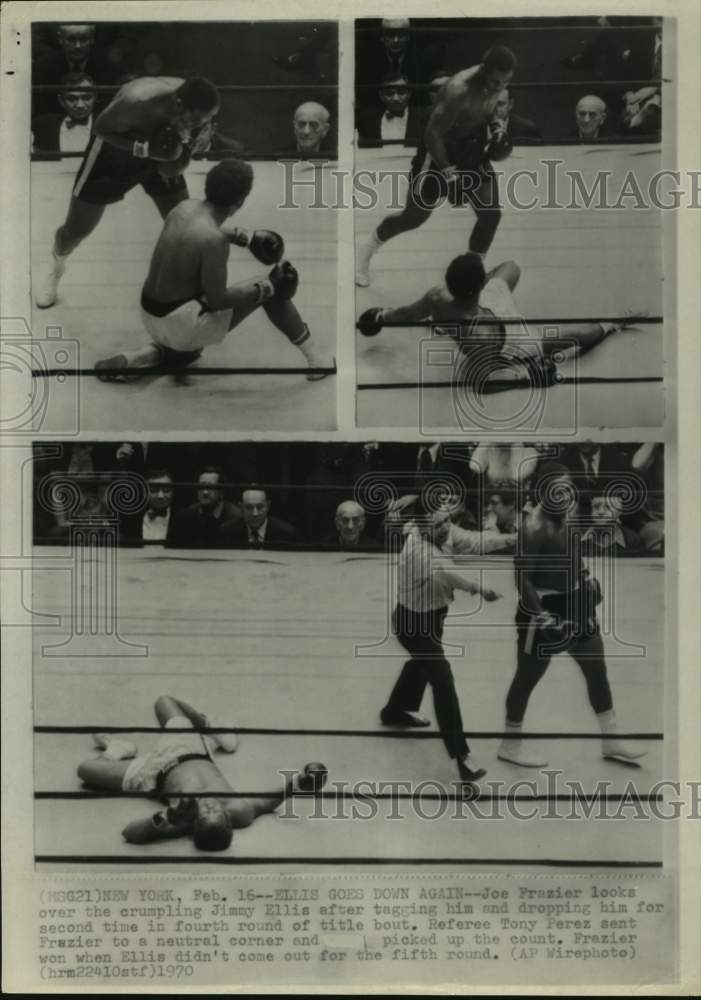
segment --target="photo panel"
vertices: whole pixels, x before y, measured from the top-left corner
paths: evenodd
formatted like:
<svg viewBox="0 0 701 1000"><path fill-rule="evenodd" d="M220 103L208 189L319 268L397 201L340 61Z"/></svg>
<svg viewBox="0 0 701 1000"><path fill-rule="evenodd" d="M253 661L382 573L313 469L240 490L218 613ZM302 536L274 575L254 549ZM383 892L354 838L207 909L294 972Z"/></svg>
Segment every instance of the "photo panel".
<svg viewBox="0 0 701 1000"><path fill-rule="evenodd" d="M663 226L668 220L670 178L660 173L674 138L670 123L662 121L662 90L671 85L671 64L661 71L665 28L661 17L380 18L356 20L356 175L363 178L356 200L357 423L361 427L412 428L510 436L551 430L574 437L584 428L660 428L664 421L663 364L663 277L672 278L662 261Z"/></svg>
<svg viewBox="0 0 701 1000"><path fill-rule="evenodd" d="M329 430L336 427L335 395L337 211L312 211L309 184L285 203L290 177L326 173L335 165L338 145L338 25L330 21L313 21L32 23L31 129L32 324L39 361L33 370L38 392L52 393L41 427L42 431L115 428L232 431L242 428Z"/></svg>

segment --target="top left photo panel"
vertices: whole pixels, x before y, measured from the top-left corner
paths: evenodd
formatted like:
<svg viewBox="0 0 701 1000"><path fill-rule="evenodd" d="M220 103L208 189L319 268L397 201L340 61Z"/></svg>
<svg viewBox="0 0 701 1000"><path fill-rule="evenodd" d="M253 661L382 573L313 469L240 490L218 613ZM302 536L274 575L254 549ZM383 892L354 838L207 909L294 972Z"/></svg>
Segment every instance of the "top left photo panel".
<svg viewBox="0 0 701 1000"><path fill-rule="evenodd" d="M337 213L332 207L312 208L316 185L336 167L338 140L338 24L331 21L33 23L31 27L31 278L34 398L42 432L61 433L131 429L216 432L336 429Z"/></svg>

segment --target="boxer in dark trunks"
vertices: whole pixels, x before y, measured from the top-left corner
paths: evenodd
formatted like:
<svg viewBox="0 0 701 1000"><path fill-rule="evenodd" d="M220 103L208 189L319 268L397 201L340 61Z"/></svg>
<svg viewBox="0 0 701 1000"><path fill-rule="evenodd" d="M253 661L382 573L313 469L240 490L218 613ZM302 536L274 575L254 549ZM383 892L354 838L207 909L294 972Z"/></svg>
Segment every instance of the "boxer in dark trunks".
<svg viewBox="0 0 701 1000"><path fill-rule="evenodd" d="M567 467L549 461L538 473L536 506L524 517L519 535L515 567L519 600L516 618L517 638L517 668L506 698L506 733L498 752L499 759L524 767L540 768L548 764L535 751L524 747L521 738L522 724L530 695L549 666L552 656L565 652L573 658L585 677L589 699L602 732L601 752L605 759L636 767L644 752L637 752L616 738L616 720L596 609L601 600L600 585L585 569L580 550L581 535L584 531L576 495L575 485Z"/></svg>
<svg viewBox="0 0 701 1000"><path fill-rule="evenodd" d="M203 735L201 731L209 728L208 718L184 702L164 694L157 699L153 709L164 731L155 750L139 757L135 744L111 735L95 734L95 744L103 751L100 756L85 761L78 766L78 775L87 786L116 791L139 792L161 798L167 808L150 817L130 822L121 833L129 843L142 844L157 840L193 835L195 846L208 851L225 850L230 846L234 830L247 827L259 816L273 811L288 796L298 792L316 792L322 789L327 777L325 765L311 762L280 790L265 796L226 798L226 792L235 792L212 759L210 745L232 754L237 748L237 737L229 734ZM192 732L167 732L191 728Z"/></svg>
<svg viewBox="0 0 701 1000"><path fill-rule="evenodd" d="M219 95L213 84L202 78L144 77L127 82L97 118L92 136L77 174L66 219L55 235L51 259L34 290L37 307L47 308L55 304L59 282L65 270L67 258L97 226L107 205L119 202L134 186L141 185L153 200L163 219L176 204L188 197L187 185L182 175L193 154L205 151L211 142L214 118L219 108Z"/></svg>
<svg viewBox="0 0 701 1000"><path fill-rule="evenodd" d="M503 124L494 118L498 97L511 80L516 63L513 53L507 47L495 46L486 53L481 64L459 72L449 79L437 97L426 126L423 140L413 160L407 202L401 213L386 217L359 251L356 272L356 284L363 287L370 284L369 269L371 258L386 241L421 226L447 197L455 207L471 204L477 218L469 239L469 249L484 256L491 245L501 217L497 178L491 163L505 159L512 150Z"/></svg>

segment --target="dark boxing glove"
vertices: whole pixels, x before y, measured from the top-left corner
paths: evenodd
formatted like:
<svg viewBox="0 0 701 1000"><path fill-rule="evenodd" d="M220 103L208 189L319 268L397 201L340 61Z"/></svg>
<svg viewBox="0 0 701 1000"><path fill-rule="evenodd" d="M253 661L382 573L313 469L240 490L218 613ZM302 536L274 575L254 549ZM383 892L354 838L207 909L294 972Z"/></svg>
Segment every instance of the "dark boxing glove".
<svg viewBox="0 0 701 1000"><path fill-rule="evenodd" d="M513 146L505 129L491 126L488 130L488 139L484 153L486 159L493 162L498 162L504 160L511 154Z"/></svg>
<svg viewBox="0 0 701 1000"><path fill-rule="evenodd" d="M364 336L369 337L379 334L383 327L383 310L380 308L371 308L362 313L358 321L358 329Z"/></svg>
<svg viewBox="0 0 701 1000"><path fill-rule="evenodd" d="M183 148L178 130L174 126L167 124L161 128L145 143L134 143L134 156L146 156L151 159L168 162L177 160L183 154ZM146 147L146 152L138 153L137 146Z"/></svg>
<svg viewBox="0 0 701 1000"><path fill-rule="evenodd" d="M266 230L257 230L252 234L248 245L251 252L260 262L267 265L276 264L282 259L284 252L284 242L282 237L278 234L274 232Z"/></svg>
<svg viewBox="0 0 701 1000"><path fill-rule="evenodd" d="M276 264L269 274L269 278L275 290L276 297L288 300L293 298L296 293L298 286L298 272L290 262L284 261L285 262Z"/></svg>

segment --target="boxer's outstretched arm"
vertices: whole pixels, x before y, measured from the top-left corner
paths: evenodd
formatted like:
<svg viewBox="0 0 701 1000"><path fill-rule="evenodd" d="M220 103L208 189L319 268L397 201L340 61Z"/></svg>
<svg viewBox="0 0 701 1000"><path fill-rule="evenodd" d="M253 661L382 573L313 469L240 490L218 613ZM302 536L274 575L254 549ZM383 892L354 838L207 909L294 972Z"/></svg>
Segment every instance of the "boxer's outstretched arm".
<svg viewBox="0 0 701 1000"><path fill-rule="evenodd" d="M430 319L432 313L433 289L414 302L403 306L383 309L382 314L383 322L417 322Z"/></svg>

